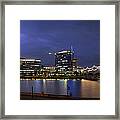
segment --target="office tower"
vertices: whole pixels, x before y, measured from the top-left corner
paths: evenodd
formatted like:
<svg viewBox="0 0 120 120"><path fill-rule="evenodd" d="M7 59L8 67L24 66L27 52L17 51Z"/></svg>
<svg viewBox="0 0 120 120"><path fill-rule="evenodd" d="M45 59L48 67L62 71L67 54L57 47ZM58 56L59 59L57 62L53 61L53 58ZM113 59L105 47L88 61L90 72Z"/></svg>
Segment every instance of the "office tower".
<svg viewBox="0 0 120 120"><path fill-rule="evenodd" d="M74 57L74 52L70 50L65 50L67 51L62 51L55 53L55 62L56 70L59 72L71 71L72 69L72 61Z"/></svg>

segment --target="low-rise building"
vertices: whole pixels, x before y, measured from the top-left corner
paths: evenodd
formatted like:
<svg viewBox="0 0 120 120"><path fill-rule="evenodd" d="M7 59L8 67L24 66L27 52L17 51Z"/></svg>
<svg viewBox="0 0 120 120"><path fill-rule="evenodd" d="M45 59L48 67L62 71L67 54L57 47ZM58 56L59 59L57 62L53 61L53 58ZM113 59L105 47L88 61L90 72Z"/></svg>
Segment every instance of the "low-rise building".
<svg viewBox="0 0 120 120"><path fill-rule="evenodd" d="M30 78L34 77L39 76L39 72L41 68L41 60L39 59L34 59L24 58L20 58L20 78L22 79L26 78Z"/></svg>

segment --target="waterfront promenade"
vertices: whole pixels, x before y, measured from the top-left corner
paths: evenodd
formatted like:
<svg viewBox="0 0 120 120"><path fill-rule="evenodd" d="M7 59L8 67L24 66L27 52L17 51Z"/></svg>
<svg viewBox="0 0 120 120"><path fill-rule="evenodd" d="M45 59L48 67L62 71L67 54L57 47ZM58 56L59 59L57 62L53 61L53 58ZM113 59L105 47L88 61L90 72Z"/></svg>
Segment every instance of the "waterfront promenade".
<svg viewBox="0 0 120 120"><path fill-rule="evenodd" d="M75 97L68 95L59 95L49 94L37 93L31 94L33 93L27 93L21 92L20 95L20 99L23 100L100 100L100 98L85 98Z"/></svg>

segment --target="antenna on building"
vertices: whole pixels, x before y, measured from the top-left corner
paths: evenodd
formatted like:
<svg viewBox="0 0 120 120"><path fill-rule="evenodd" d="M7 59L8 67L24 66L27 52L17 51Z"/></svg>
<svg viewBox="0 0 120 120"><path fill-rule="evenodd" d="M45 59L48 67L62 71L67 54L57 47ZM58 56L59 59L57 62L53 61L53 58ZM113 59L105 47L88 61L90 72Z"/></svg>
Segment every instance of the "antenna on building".
<svg viewBox="0 0 120 120"><path fill-rule="evenodd" d="M71 46L70 50L71 48L71 52L75 53L74 52L72 45Z"/></svg>

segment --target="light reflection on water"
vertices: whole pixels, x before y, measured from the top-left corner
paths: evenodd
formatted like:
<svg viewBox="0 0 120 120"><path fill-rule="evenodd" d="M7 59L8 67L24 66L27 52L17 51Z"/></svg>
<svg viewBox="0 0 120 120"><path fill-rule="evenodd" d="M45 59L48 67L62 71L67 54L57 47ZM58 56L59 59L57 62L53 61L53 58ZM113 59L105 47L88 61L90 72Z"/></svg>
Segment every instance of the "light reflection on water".
<svg viewBox="0 0 120 120"><path fill-rule="evenodd" d="M23 92L31 92L32 88L33 85L34 89L34 93L40 93L42 92L50 94L61 95L65 95L70 94L75 97L79 97L83 98L81 97L88 98L99 98L100 96L100 89L99 82L95 81L85 80L66 80L68 79L62 80L47 80L43 79L45 80L21 80L20 83L20 91Z"/></svg>

